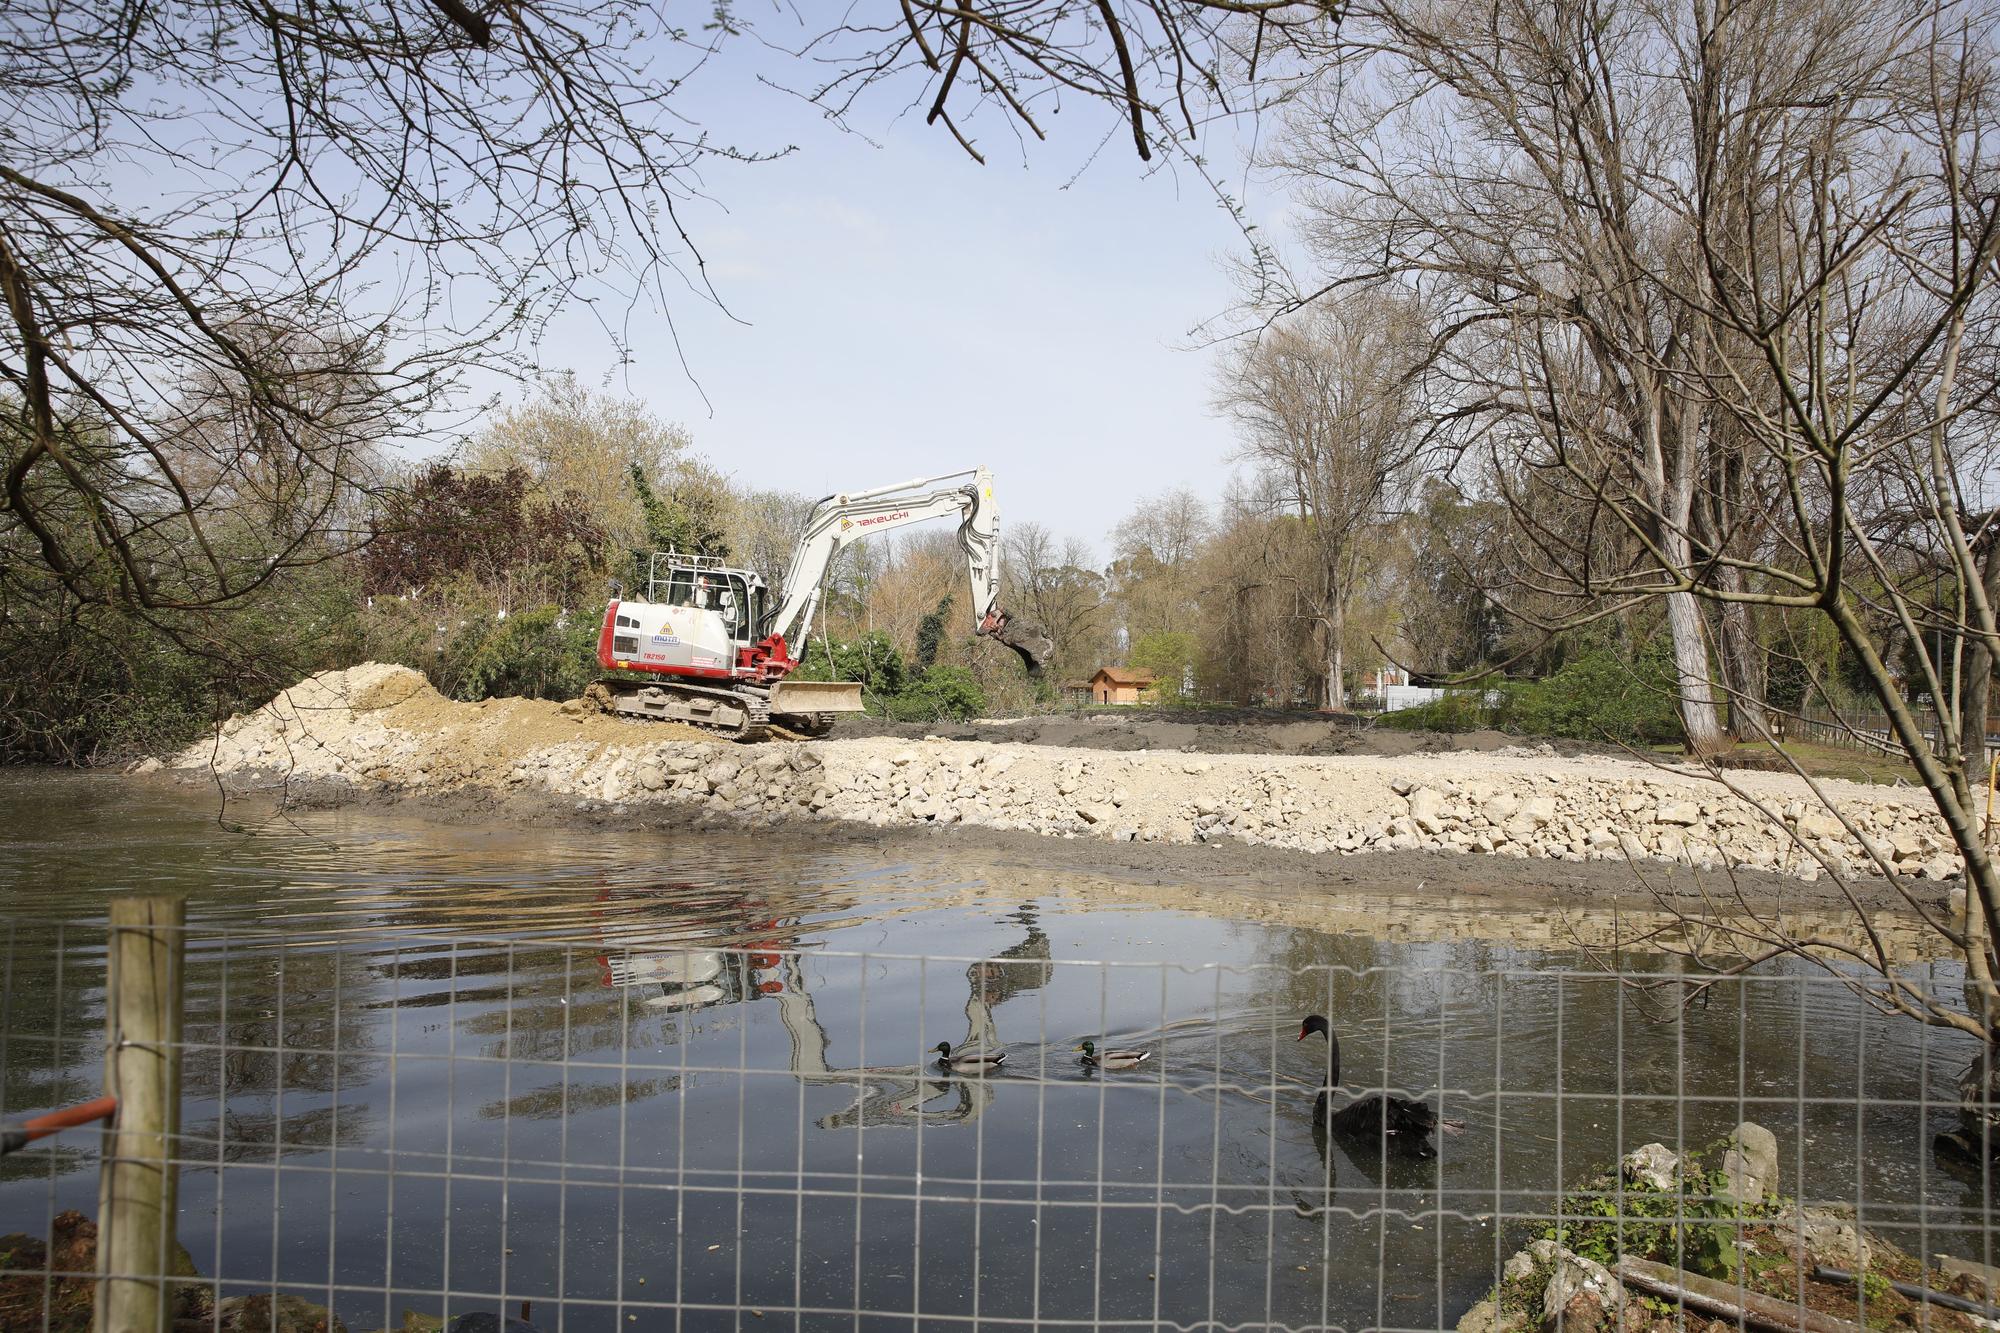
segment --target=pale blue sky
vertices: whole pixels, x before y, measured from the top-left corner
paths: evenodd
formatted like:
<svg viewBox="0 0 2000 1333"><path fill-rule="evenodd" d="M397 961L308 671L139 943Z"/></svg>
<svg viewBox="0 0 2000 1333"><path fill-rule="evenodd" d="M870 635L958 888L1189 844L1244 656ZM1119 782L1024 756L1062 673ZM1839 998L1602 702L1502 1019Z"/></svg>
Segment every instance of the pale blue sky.
<svg viewBox="0 0 2000 1333"><path fill-rule="evenodd" d="M691 296L676 293L672 312L694 381L680 369L665 316L642 307L630 315L635 365L615 373L612 343L584 313L566 315L543 346L543 362L633 394L690 430L701 453L745 483L817 494L985 463L996 469L1004 522L1037 521L1103 549L1107 532L1141 496L1183 483L1213 497L1229 473L1230 428L1211 411L1213 352L1194 349L1193 326L1227 308L1234 293L1221 261L1243 248L1240 235L1197 174L1186 168L1148 175L1121 131L1084 170L1090 151L1114 124L1101 108L1073 103L1050 123L1055 140L1022 149L996 117L978 127L988 165L974 164L945 133L885 94L863 104L844 133L803 102L755 81L757 71L798 79L800 67L739 41L689 83L675 104L718 137L744 148L799 147L783 161L708 170L712 204L697 201L682 213L736 322ZM1238 148L1217 144L1233 191L1243 184Z"/></svg>

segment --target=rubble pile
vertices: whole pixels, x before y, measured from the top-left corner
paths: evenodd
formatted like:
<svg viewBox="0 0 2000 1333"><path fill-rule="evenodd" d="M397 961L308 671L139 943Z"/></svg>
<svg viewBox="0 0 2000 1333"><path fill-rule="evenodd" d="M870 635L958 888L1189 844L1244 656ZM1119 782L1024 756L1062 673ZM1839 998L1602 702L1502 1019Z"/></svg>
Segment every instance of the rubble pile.
<svg viewBox="0 0 2000 1333"><path fill-rule="evenodd" d="M820 818L887 827L961 824L1049 836L1175 843L1241 842L1319 854L1428 850L1572 861L1633 858L1713 869L1744 867L1815 879L1829 868L1844 875L1877 873L1876 857L1902 874L1934 880L1956 878L1960 868L1942 824L1917 793L1829 781L1838 814L1789 774L1741 774L1734 792L1696 772L1606 756L1565 758L1534 752L1397 756L1192 755L1176 751L1107 751L989 742L874 738L737 745L676 724L612 719L577 704L505 699L470 705L443 699L413 670L371 664L313 677L172 759L173 768L216 772L243 789L313 780L416 792L481 788L592 803L676 803L751 820Z"/></svg>

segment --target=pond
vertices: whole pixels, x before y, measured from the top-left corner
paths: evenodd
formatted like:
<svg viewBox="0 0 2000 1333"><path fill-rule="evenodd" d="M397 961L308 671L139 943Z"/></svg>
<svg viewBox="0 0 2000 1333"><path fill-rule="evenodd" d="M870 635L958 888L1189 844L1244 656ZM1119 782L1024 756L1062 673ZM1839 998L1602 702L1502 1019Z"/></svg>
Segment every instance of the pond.
<svg viewBox="0 0 2000 1333"><path fill-rule="evenodd" d="M1544 1228L1559 1194L1642 1142L1701 1148L1747 1117L1777 1133L1785 1192L1848 1204L1912 1251L1987 1257L1989 1216L1977 1184L1939 1169L1928 1139L1957 1120L1952 1082L1971 1054L1956 1038L1874 1015L1816 970L1771 970L1687 1004L1670 958L1603 945L1620 927L1609 915L1556 929L1533 907L1456 909L1437 890L1366 901L1265 883L1156 884L1064 871L1060 843L969 860L921 842L834 846L807 833L630 833L593 827L498 827L372 809L278 814L189 789L25 770L5 775L3 1108L10 1117L94 1096L102 1047L103 900L115 892L177 890L191 897L179 1239L222 1294L279 1289L331 1307L350 1329L401 1328L404 1311L521 1310L541 1329L939 1326L973 1323L1425 1328L1449 1326L1493 1285L1501 1261ZM1327 1051L1298 1028L1310 1012L1332 1016L1348 1089L1404 1089L1464 1124L1423 1161L1313 1133L1312 1103ZM0 1231L44 1234L57 1211L95 1212L95 1135L71 1134L0 1162ZM939 1041L1005 1047L1005 1066L982 1077L937 1068ZM1077 1063L1083 1038L1148 1050L1139 1068L1099 1075Z"/></svg>

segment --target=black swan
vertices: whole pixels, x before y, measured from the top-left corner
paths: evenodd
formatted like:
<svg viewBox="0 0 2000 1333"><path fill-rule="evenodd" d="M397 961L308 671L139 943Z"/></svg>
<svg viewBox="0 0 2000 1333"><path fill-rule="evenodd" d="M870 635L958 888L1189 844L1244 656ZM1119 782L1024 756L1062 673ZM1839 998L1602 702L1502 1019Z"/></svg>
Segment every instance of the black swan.
<svg viewBox="0 0 2000 1333"><path fill-rule="evenodd" d="M1331 1092L1340 1084L1340 1050L1338 1038L1325 1017L1315 1014L1304 1018L1297 1040L1317 1032L1326 1038L1330 1049L1325 1083L1315 1099L1314 1123L1343 1139L1385 1146L1407 1156L1429 1158L1437 1155L1429 1137L1441 1127L1451 1133L1462 1127L1460 1122L1441 1120L1433 1109L1421 1102L1380 1094L1359 1099L1336 1111L1330 1111Z"/></svg>

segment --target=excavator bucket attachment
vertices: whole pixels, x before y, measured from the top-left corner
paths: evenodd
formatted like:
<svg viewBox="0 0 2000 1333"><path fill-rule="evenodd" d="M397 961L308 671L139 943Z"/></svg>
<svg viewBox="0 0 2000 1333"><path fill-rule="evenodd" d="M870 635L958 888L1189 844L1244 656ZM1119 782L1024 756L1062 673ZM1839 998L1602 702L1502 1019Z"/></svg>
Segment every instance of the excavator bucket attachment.
<svg viewBox="0 0 2000 1333"><path fill-rule="evenodd" d="M1038 676L1056 647L1044 628L1036 622L1009 615L994 636L1021 657L1029 675Z"/></svg>
<svg viewBox="0 0 2000 1333"><path fill-rule="evenodd" d="M772 714L803 715L830 713L856 713L864 711L862 685L858 682L799 681L787 679L777 682L772 688L770 706Z"/></svg>

